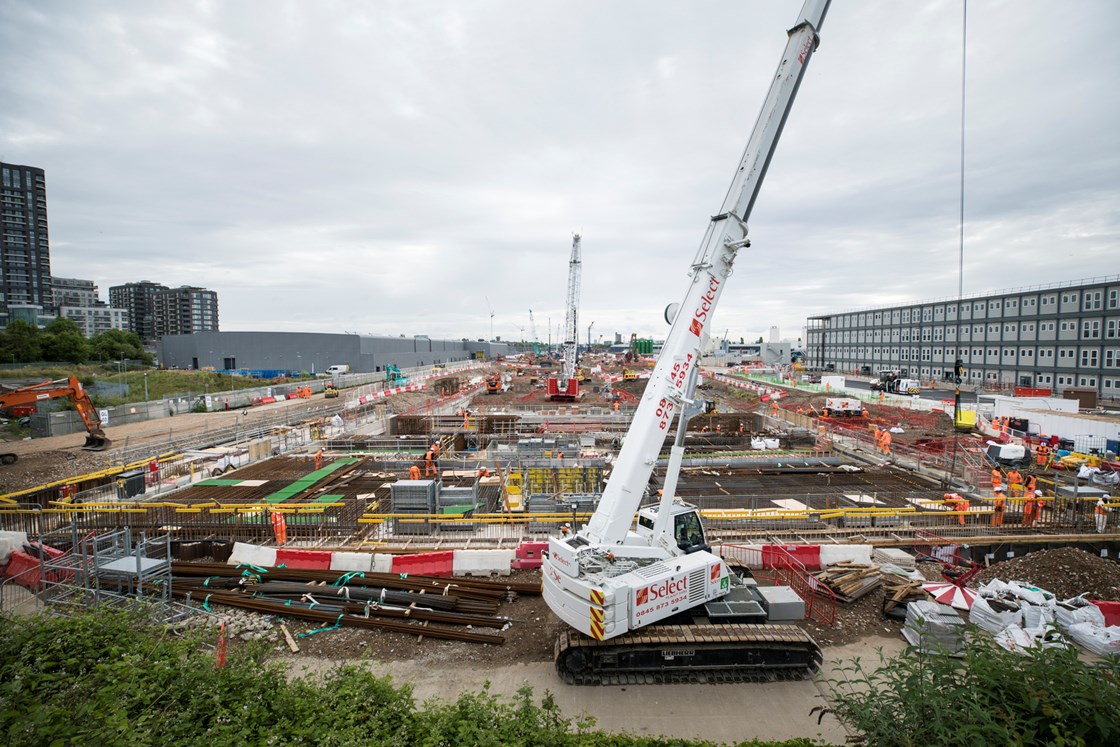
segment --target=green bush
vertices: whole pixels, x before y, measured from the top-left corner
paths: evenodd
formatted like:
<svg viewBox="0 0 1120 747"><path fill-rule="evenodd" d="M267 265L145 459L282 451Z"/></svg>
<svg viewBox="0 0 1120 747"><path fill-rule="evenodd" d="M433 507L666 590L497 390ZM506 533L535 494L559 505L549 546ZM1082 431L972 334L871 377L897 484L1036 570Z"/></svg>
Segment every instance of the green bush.
<svg viewBox="0 0 1120 747"><path fill-rule="evenodd" d="M538 704L529 688L506 700L485 691L461 695L455 703L429 702L418 708L409 685L398 687L360 667L341 667L320 680L288 679L282 668L264 663L265 645L239 646L231 651L224 668L215 667L213 653L203 644L214 635L201 633L179 637L146 623L138 613L98 611L72 618L39 617L16 622L0 617L0 732L11 747L50 745L89 745L142 747L146 745L319 745L335 747L365 745L476 747L699 747L707 742L607 734L593 729L592 722L567 720L548 694ZM776 743L744 742L741 747L812 747L810 739Z"/></svg>
<svg viewBox="0 0 1120 747"><path fill-rule="evenodd" d="M988 635L973 631L962 658L907 653L888 660L881 655L876 666L867 667L858 659L843 663L827 681L834 712L842 722L861 733L870 747L909 747L971 745L1120 745L1120 659L1113 657L1092 664L1081 660L1076 649L1035 649L1023 656L1001 649Z"/></svg>

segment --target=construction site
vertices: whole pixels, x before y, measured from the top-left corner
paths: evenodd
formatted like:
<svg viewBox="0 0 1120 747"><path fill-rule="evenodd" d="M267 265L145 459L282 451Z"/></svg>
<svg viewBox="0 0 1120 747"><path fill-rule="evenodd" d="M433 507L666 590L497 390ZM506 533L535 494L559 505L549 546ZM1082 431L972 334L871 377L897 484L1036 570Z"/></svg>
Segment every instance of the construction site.
<svg viewBox="0 0 1120 747"><path fill-rule="evenodd" d="M621 730L636 708L674 702L649 733L725 740L737 738L726 712L750 706L755 737L817 736L838 743L850 736L836 719L809 715L825 698L817 684L843 656L883 649L889 657L961 656L969 636L988 636L1009 652L1057 646L1095 662L1120 652L1120 413L1036 392L962 401L963 363L956 361L955 387L931 394L923 382L897 376L851 376L795 365L730 365L712 354L710 323L738 251L748 247L746 222L817 36L827 3L809 1L792 29L770 93L722 208L712 217L682 302L665 309L670 329L656 351L635 335L623 353L580 346L581 235L572 235L563 328L555 351L535 338L517 354L361 374L333 364L324 377L247 393L206 392L202 409L152 421L107 425L76 377L1 393L10 403L68 397L87 432L5 444L0 473L0 615L14 617L107 608L141 610L170 634L198 626L211 635L218 667L229 648L264 640L271 660L312 675L350 661L416 685L420 694L449 698L469 687L511 692L526 683Z"/></svg>

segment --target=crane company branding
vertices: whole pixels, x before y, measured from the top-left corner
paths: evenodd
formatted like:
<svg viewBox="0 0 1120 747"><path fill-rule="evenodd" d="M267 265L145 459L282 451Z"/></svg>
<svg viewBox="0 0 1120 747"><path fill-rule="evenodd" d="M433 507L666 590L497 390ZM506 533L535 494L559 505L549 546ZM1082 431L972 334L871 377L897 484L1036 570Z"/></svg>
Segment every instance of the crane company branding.
<svg viewBox="0 0 1120 747"><path fill-rule="evenodd" d="M687 576L681 575L637 589L634 596L635 618L639 619L653 612L668 608L686 600L688 596Z"/></svg>
<svg viewBox="0 0 1120 747"><path fill-rule="evenodd" d="M700 304L694 312L694 317L690 324L690 331L697 336L700 336L702 329L715 301L715 297L722 282L713 275L709 275L709 287L705 294L701 297Z"/></svg>

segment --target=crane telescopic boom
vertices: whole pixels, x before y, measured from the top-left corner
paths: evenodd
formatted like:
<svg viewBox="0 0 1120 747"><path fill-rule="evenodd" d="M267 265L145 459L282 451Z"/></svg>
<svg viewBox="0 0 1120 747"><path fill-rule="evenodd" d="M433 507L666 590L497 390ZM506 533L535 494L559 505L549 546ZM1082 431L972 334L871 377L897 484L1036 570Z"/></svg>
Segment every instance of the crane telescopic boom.
<svg viewBox="0 0 1120 747"><path fill-rule="evenodd" d="M700 355L739 250L749 246L747 223L808 62L819 43L819 34L830 0L806 0L793 27L787 31L787 44L728 191L718 212L711 218L699 248L690 265L691 280L682 301L665 309L671 327L602 496L588 524L571 536L551 537L543 568L544 596L551 609L572 627L601 642L729 594L729 574L721 559L708 551L696 508L674 501L673 493L684 452L681 432L672 448L659 509L642 508L636 530L631 530L653 470L675 418L680 432L695 407L692 398Z"/></svg>

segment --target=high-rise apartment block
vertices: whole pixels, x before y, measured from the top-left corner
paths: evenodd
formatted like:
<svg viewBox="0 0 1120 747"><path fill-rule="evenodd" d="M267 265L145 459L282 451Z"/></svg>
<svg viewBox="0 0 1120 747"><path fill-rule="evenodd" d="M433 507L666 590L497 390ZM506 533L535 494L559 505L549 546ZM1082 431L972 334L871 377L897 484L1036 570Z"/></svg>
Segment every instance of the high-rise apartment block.
<svg viewBox="0 0 1120 747"><path fill-rule="evenodd" d="M218 303L216 291L197 287L181 286L181 287L159 291L154 297L155 336L161 338L167 335L184 334L192 334L200 332L218 331Z"/></svg>
<svg viewBox="0 0 1120 747"><path fill-rule="evenodd" d="M0 278L0 328L15 319L23 319L37 325L40 315L49 316L54 314L52 294L45 177L43 169L0 162Z"/></svg>
<svg viewBox="0 0 1120 747"><path fill-rule="evenodd" d="M148 280L110 287L110 306L127 310L129 329L138 334L143 342L148 343L170 334L190 334L207 331L218 331L218 304L216 291L190 286L171 288Z"/></svg>
<svg viewBox="0 0 1120 747"><path fill-rule="evenodd" d="M954 363L961 359L964 383L987 388L1038 387L1058 392L1074 387L1095 389L1102 398L1120 398L1120 275L1072 282L992 292L974 296L844 312L809 318L805 356L809 366L846 373L872 374L891 369L913 378L954 381Z"/></svg>
<svg viewBox="0 0 1120 747"><path fill-rule="evenodd" d="M136 333L144 343L156 340L155 298L156 294L167 289L164 285L146 280L109 287L110 306L126 310L128 330Z"/></svg>

